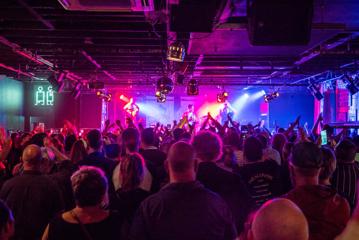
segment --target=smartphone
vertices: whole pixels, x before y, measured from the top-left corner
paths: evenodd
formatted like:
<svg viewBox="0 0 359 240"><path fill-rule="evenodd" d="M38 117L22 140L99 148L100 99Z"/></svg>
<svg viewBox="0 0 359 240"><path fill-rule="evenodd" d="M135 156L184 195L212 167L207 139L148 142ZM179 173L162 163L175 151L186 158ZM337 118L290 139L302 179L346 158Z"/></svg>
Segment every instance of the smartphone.
<svg viewBox="0 0 359 240"><path fill-rule="evenodd" d="M327 145L328 143L327 132L328 131L325 130L321 131L321 135L322 145Z"/></svg>

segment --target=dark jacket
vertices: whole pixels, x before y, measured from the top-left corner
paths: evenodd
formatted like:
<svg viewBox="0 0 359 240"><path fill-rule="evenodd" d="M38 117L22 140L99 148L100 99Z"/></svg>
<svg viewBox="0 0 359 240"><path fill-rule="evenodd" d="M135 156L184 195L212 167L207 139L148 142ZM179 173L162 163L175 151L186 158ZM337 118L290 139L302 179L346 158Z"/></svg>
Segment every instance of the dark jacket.
<svg viewBox="0 0 359 240"><path fill-rule="evenodd" d="M210 191L197 181L185 183L172 183L164 187L157 193L147 198L141 205L134 219L131 230L130 239L137 240L149 239L164 240L225 240L233 240L236 236L236 232L232 216L225 202L216 194Z"/></svg>
<svg viewBox="0 0 359 240"><path fill-rule="evenodd" d="M22 239L26 240L39 239L42 235L48 222L60 211L63 209L63 201L57 186L50 178L35 171L24 171L21 176L17 176L5 182L0 192L0 198L4 200L13 212L15 220L15 235L14 239Z"/></svg>
<svg viewBox="0 0 359 240"><path fill-rule="evenodd" d="M217 193L225 200L229 207L234 217L237 229L239 233L243 230L244 224L248 215L252 209L253 205L252 199L244 183L239 175L230 172L218 167L215 163L211 162L201 162L198 167L197 174L197 180L201 182L204 186L212 191Z"/></svg>

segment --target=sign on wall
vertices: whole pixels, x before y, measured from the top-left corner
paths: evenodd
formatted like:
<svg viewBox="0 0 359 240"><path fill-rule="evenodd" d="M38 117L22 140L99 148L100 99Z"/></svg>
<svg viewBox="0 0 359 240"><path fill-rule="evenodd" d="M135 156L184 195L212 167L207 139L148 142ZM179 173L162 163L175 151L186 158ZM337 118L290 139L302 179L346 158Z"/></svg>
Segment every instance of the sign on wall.
<svg viewBox="0 0 359 240"><path fill-rule="evenodd" d="M53 106L54 104L54 92L51 85L36 85L34 91L34 105L37 106Z"/></svg>

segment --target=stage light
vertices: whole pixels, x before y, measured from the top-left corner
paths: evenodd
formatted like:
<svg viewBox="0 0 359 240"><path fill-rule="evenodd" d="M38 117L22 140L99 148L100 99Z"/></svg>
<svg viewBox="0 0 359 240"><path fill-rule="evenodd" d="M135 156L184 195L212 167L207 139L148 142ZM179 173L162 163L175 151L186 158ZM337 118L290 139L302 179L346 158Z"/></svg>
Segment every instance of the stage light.
<svg viewBox="0 0 359 240"><path fill-rule="evenodd" d="M157 80L156 88L156 91L158 91L162 94L169 94L173 89L173 83L171 79L167 77L163 77Z"/></svg>
<svg viewBox="0 0 359 240"><path fill-rule="evenodd" d="M265 94L265 91L263 90L256 92L250 95L250 101L255 101L262 98Z"/></svg>
<svg viewBox="0 0 359 240"><path fill-rule="evenodd" d="M99 98L104 100L108 102L110 102L112 97L112 94L104 92L105 91L98 90L96 93L96 94Z"/></svg>
<svg viewBox="0 0 359 240"><path fill-rule="evenodd" d="M187 95L192 96L198 95L199 93L198 81L194 79L192 79L188 82L187 89Z"/></svg>
<svg viewBox="0 0 359 240"><path fill-rule="evenodd" d="M166 95L161 93L160 93L158 97L156 94L157 102L162 103L166 102Z"/></svg>
<svg viewBox="0 0 359 240"><path fill-rule="evenodd" d="M74 98L76 100L79 96L81 93L81 83L77 82L74 87L71 93L71 94Z"/></svg>
<svg viewBox="0 0 359 240"><path fill-rule="evenodd" d="M229 95L228 92L224 91L218 94L217 95L217 102L219 103L223 103L227 101Z"/></svg>
<svg viewBox="0 0 359 240"><path fill-rule="evenodd" d="M318 101L324 98L323 94L321 93L319 88L318 86L314 84L310 84L308 87L308 89L310 92Z"/></svg>
<svg viewBox="0 0 359 240"><path fill-rule="evenodd" d="M185 48L183 44L181 42L177 41L175 42L174 42L168 47L167 56L167 60L172 61L179 62L183 62L185 57Z"/></svg>
<svg viewBox="0 0 359 240"><path fill-rule="evenodd" d="M268 103L268 102L273 100L279 97L279 92L277 91L274 92L269 94L264 95L264 101Z"/></svg>
<svg viewBox="0 0 359 240"><path fill-rule="evenodd" d="M355 83L354 84L354 80L351 77L346 74L345 74L343 78L342 77L342 81L346 84L347 91L348 90L351 94L352 95L356 94L359 90Z"/></svg>

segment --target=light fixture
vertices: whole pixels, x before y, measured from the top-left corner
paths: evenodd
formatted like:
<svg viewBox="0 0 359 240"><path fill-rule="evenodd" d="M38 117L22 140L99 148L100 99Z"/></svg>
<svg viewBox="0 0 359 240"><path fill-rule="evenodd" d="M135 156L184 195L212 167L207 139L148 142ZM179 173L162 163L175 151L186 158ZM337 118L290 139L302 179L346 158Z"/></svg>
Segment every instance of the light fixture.
<svg viewBox="0 0 359 240"><path fill-rule="evenodd" d="M64 82L66 74L62 72L60 72L57 76L55 73L51 74L47 80L51 85L54 91L60 92L59 93L63 91L65 84Z"/></svg>
<svg viewBox="0 0 359 240"><path fill-rule="evenodd" d="M172 61L179 62L183 62L185 57L185 49L184 45L180 42L178 41L176 41L174 42L168 46L167 55L167 60Z"/></svg>
<svg viewBox="0 0 359 240"><path fill-rule="evenodd" d="M356 94L359 90L355 83L354 84L354 80L351 77L346 74L345 74L343 78L342 77L342 81L346 84L347 91L348 90L351 94L352 95Z"/></svg>
<svg viewBox="0 0 359 240"><path fill-rule="evenodd" d="M156 92L156 96L157 102L162 103L166 102L166 95L159 92Z"/></svg>
<svg viewBox="0 0 359 240"><path fill-rule="evenodd" d="M268 103L268 102L273 100L274 99L278 98L279 96L279 92L277 91L274 92L269 94L264 95L264 101Z"/></svg>
<svg viewBox="0 0 359 240"><path fill-rule="evenodd" d="M325 97L323 95L320 91L319 87L315 84L310 84L308 87L308 89L313 96L319 101Z"/></svg>
<svg viewBox="0 0 359 240"><path fill-rule="evenodd" d="M105 100L106 102L110 102L112 97L112 94L111 93L107 93L101 90L97 90L99 91L96 91L96 95L101 99Z"/></svg>
<svg viewBox="0 0 359 240"><path fill-rule="evenodd" d="M188 82L187 87L187 95L192 96L198 95L199 93L198 81L194 79L192 79Z"/></svg>
<svg viewBox="0 0 359 240"><path fill-rule="evenodd" d="M173 89L173 83L171 79L167 77L161 77L161 78L157 80L156 87L156 91L158 91L163 94L169 94Z"/></svg>
<svg viewBox="0 0 359 240"><path fill-rule="evenodd" d="M217 94L217 102L219 103L223 103L227 101L229 95L228 92L224 91L222 92Z"/></svg>

